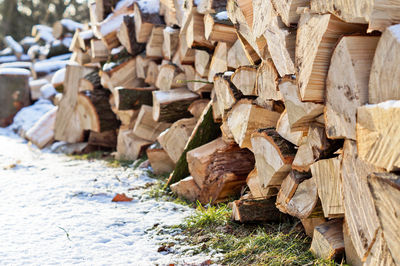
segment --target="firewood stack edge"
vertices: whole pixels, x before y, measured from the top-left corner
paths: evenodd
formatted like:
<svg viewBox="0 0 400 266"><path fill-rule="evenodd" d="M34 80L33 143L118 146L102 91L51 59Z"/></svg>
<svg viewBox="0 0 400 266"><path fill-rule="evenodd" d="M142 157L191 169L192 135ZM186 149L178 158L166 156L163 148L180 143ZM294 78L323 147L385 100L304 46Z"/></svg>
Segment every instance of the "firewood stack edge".
<svg viewBox="0 0 400 266"><path fill-rule="evenodd" d="M340 259L345 253L347 263L354 265L400 265L400 93L400 23L400 1L384 1L260 0L183 0L97 0L89 3L90 24L81 24L66 19L58 22L51 28L41 25L33 26L32 36L18 43L11 37L6 38L7 48L1 52L0 61L0 100L5 108L0 113L1 127L10 124L16 111L41 97L41 87L50 85L61 94L51 98L57 108L50 110L25 136L41 149L55 140L116 149L116 158L134 160L146 153L155 174L171 173L167 184L176 194L189 200L215 204L232 199L232 218L240 222L278 221L286 214L300 219L308 235L312 237L311 251L317 256L328 259Z"/></svg>

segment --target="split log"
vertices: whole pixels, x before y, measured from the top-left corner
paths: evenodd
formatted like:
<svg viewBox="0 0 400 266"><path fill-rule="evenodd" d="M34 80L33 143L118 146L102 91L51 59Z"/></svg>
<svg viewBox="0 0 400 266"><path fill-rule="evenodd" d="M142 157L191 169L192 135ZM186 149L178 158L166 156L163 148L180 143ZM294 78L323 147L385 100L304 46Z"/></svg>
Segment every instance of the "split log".
<svg viewBox="0 0 400 266"><path fill-rule="evenodd" d="M173 193L177 194L178 196L186 199L192 202L195 202L198 198L200 194L200 189L195 182L193 178L194 177L188 176L190 177L185 178L180 181L176 183L171 185L171 189Z"/></svg>
<svg viewBox="0 0 400 266"><path fill-rule="evenodd" d="M245 180L250 171L254 169L254 156L248 149L242 149L233 143L226 143L219 137L218 139L192 150L187 153L187 160L190 172L194 179L194 180L201 190L201 194L199 200L202 202L212 202L221 198L222 191L225 184L230 183L241 185L245 184ZM234 191L225 191L232 195L237 194L242 188L238 186Z"/></svg>
<svg viewBox="0 0 400 266"><path fill-rule="evenodd" d="M261 182L264 187L273 186L279 186L291 170L291 164L293 161L296 151L293 144L284 139L276 132L274 128L269 128L265 129L261 129L251 135L252 150L256 159L256 165Z"/></svg>
<svg viewBox="0 0 400 266"><path fill-rule="evenodd" d="M93 72L86 75L82 78L79 81L79 91L93 91L98 89L102 89L101 80L98 71L93 71Z"/></svg>
<svg viewBox="0 0 400 266"><path fill-rule="evenodd" d="M345 219L344 218L343 225L343 235L345 250L345 255L346 263L350 265L359 266L363 265L361 259L358 255L353 244L348 227L348 226Z"/></svg>
<svg viewBox="0 0 400 266"><path fill-rule="evenodd" d="M139 54L143 52L146 46L146 45L142 43L138 43L136 39L135 28L135 24L134 17L130 16L123 16L123 21L119 30L117 33L117 37L120 43L124 46L128 53L129 53L134 56Z"/></svg>
<svg viewBox="0 0 400 266"><path fill-rule="evenodd" d="M96 0L95 3L96 8L95 10L95 14L98 21L102 21L104 19L111 13L118 1L116 0Z"/></svg>
<svg viewBox="0 0 400 266"><path fill-rule="evenodd" d="M186 44L188 48L193 48L213 49L214 47L210 41L205 38L205 34L204 15L198 13L194 7L192 10L188 12L187 18L185 23L181 29L181 33L184 32Z"/></svg>
<svg viewBox="0 0 400 266"><path fill-rule="evenodd" d="M163 40L164 32L164 26L162 25L156 25L158 26L153 26L151 33L147 41L146 48L146 57L150 58L151 59L159 59L163 58L162 45L163 47L164 38Z"/></svg>
<svg viewBox="0 0 400 266"><path fill-rule="evenodd" d="M236 35L236 30L232 23L229 19L226 11L215 14L205 14L204 19L205 39L210 41L221 42L227 42L230 46L238 40L237 33Z"/></svg>
<svg viewBox="0 0 400 266"><path fill-rule="evenodd" d="M373 199L368 187L367 176L373 172L379 171L379 169L371 165L360 159L358 155L357 149L355 141L347 140L344 142L342 167L341 171L343 187L343 202L346 220L353 245L359 258L363 259L368 256L368 252L374 244L375 239L379 226L378 218L374 208L374 204Z"/></svg>
<svg viewBox="0 0 400 266"><path fill-rule="evenodd" d="M400 29L400 25L396 25L388 28L382 35L377 46L371 69L371 73L369 79L368 101L371 105L389 100L400 100L399 84L400 76L400 69L399 69L396 55L398 55L400 51L400 39L399 35Z"/></svg>
<svg viewBox="0 0 400 266"><path fill-rule="evenodd" d="M269 199L263 199L259 200L255 199L241 199L233 201L232 212L232 220L239 221L240 223L257 222L278 222L283 220L284 216L275 206L275 203L273 198Z"/></svg>
<svg viewBox="0 0 400 266"><path fill-rule="evenodd" d="M103 62L107 61L109 54L109 52L107 48L101 40L93 39L90 41L90 45L91 55L92 61L99 62Z"/></svg>
<svg viewBox="0 0 400 266"><path fill-rule="evenodd" d="M325 218L340 218L344 216L343 197L342 193L341 170L341 157L336 157L336 158L321 160L311 165L311 170L312 174L315 179L317 186L318 190L318 194L321 201L324 214Z"/></svg>
<svg viewBox="0 0 400 266"><path fill-rule="evenodd" d="M116 115L118 120L122 121L121 122L121 126L125 126L123 127L128 128L132 129L134 125L134 123L138 115L139 111L137 110L114 110L113 108L113 111Z"/></svg>
<svg viewBox="0 0 400 266"><path fill-rule="evenodd" d="M300 18L300 15L296 13L298 7L308 7L310 1L308 0L292 0L288 1L272 0L273 5L275 8L277 12L282 19L282 20L288 28L289 27L293 24L297 24Z"/></svg>
<svg viewBox="0 0 400 266"><path fill-rule="evenodd" d="M109 80L104 83L102 80L102 85L112 91L118 87L126 87L131 88L144 86L143 80L137 79L136 72L136 62L135 58L131 58L116 66L108 71L102 71L100 75L103 81L103 77L104 78Z"/></svg>
<svg viewBox="0 0 400 266"><path fill-rule="evenodd" d="M276 127L277 120L279 119L280 115L279 113L260 107L251 103L251 100L243 99L238 102L234 105L232 109L227 115L227 120L226 122L236 142L242 148L248 148L253 151L251 137L253 132L261 128Z"/></svg>
<svg viewBox="0 0 400 266"><path fill-rule="evenodd" d="M142 105L135 123L135 125L132 131L136 136L146 140L154 142L157 138L163 131L171 126L172 125L168 123L158 122L154 121L152 115L152 107L147 105Z"/></svg>
<svg viewBox="0 0 400 266"><path fill-rule="evenodd" d="M73 35L77 29L82 30L83 28L83 24L74 21L69 19L63 19L59 21L56 21L53 25L53 29L52 33L55 39L62 39L60 38L65 37L68 35Z"/></svg>
<svg viewBox="0 0 400 266"><path fill-rule="evenodd" d="M296 64L298 69L297 78L297 82L300 92L302 101L324 102L325 81L332 53L338 39L344 34L361 33L366 31L365 25L346 23L329 14L322 15L307 13L303 13L300 18L299 25L297 32L296 49Z"/></svg>
<svg viewBox="0 0 400 266"><path fill-rule="evenodd" d="M326 219L322 217L315 217L313 218L309 218L301 219L302 224L305 231L306 235L312 238L313 236L315 227L322 224L326 222Z"/></svg>
<svg viewBox="0 0 400 266"><path fill-rule="evenodd" d="M169 158L168 154L161 148L156 148L152 146L148 149L147 148L146 153L151 166L153 170L154 174L159 175L170 173L174 170L175 165L173 161Z"/></svg>
<svg viewBox="0 0 400 266"><path fill-rule="evenodd" d="M300 184L304 181L311 178L311 174L308 172L299 172L293 169L283 181L280 188L276 201L276 205L279 210L285 213L288 213L287 206L293 197L299 185Z"/></svg>
<svg viewBox="0 0 400 266"><path fill-rule="evenodd" d="M278 80L279 76L273 63L271 60L266 60L261 63L257 70L256 79L256 89L258 97L258 101L261 102L266 103L271 100L278 101L283 100L282 95L278 88Z"/></svg>
<svg viewBox="0 0 400 266"><path fill-rule="evenodd" d="M224 42L218 42L217 46L216 46L210 63L208 77L208 81L213 83L214 79L214 78L217 73L221 73L227 71L227 44Z"/></svg>
<svg viewBox="0 0 400 266"><path fill-rule="evenodd" d="M162 91L167 91L172 89L173 88L177 88L182 87L182 81L180 84L178 80L179 79L178 75L181 76L182 72L176 67L173 65L168 63L161 66L160 66L159 70L155 84L156 87Z"/></svg>
<svg viewBox="0 0 400 266"><path fill-rule="evenodd" d="M145 105L152 105L152 92L156 89L152 87L136 88L129 88L117 87L115 90L115 101L116 109L120 111L127 110L136 110L140 109L140 106Z"/></svg>
<svg viewBox="0 0 400 266"><path fill-rule="evenodd" d="M326 105L324 113L326 123L325 125L328 138L337 139L339 138L356 139L356 117L357 107L368 103L368 84L372 62L379 37L371 36L346 36L341 38L333 53L326 83Z"/></svg>
<svg viewBox="0 0 400 266"><path fill-rule="evenodd" d="M341 259L344 254L343 224L343 219L334 219L323 224L316 226L314 232L313 238L310 250L316 256L320 258L327 259L334 259L338 261Z"/></svg>
<svg viewBox="0 0 400 266"><path fill-rule="evenodd" d="M324 106L322 104L312 103L308 103L302 102L298 93L298 88L292 81L288 80L283 80L279 86L279 89L284 99L286 110L287 112L291 130L294 131L302 131L306 130L311 123L319 116L323 113Z"/></svg>
<svg viewBox="0 0 400 266"><path fill-rule="evenodd" d="M376 238L376 239L364 263L364 265L371 265L388 266L392 266L396 265L391 254L389 250L381 228L377 231ZM347 248L346 250L346 255L347 253Z"/></svg>
<svg viewBox="0 0 400 266"><path fill-rule="evenodd" d="M47 144L51 143L54 139L54 126L56 118L57 108L58 107L55 107L49 111L44 115L26 132L25 136L26 138L40 149L43 149Z"/></svg>
<svg viewBox="0 0 400 266"><path fill-rule="evenodd" d="M199 94L203 92L209 92L211 91L213 86L212 83L208 82L207 79L202 78L196 71L192 65L183 65L179 68L183 68L184 72L179 74L174 78L175 80L176 85L177 85L181 87L182 83L186 83L188 89ZM179 77L180 76L183 78L178 79Z"/></svg>
<svg viewBox="0 0 400 266"><path fill-rule="evenodd" d="M222 10L226 10L226 1L222 0L199 0L197 3L197 9L199 13L203 14L212 13L216 13L221 11Z"/></svg>
<svg viewBox="0 0 400 266"><path fill-rule="evenodd" d="M148 63L146 75L145 82L149 84L150 85L155 85L159 71L159 67L156 62L152 61L149 61Z"/></svg>
<svg viewBox="0 0 400 266"><path fill-rule="evenodd" d="M237 40L228 51L227 56L227 58L228 68L232 68L235 69L241 66L250 65L251 61L247 58L246 53L244 49L240 40Z"/></svg>
<svg viewBox="0 0 400 266"><path fill-rule="evenodd" d="M383 233L384 239L385 239L390 252L396 265L400 263L400 247L398 241L400 234L400 219L398 215L400 203L400 178L398 175L390 173L374 173L368 176L368 183L374 202L376 211Z"/></svg>
<svg viewBox="0 0 400 266"><path fill-rule="evenodd" d="M117 150L116 159L119 160L135 160L139 158L140 154L144 152L145 149L153 142L142 139L138 137L133 134L131 129L127 128L121 127L119 131L118 138Z"/></svg>
<svg viewBox="0 0 400 266"><path fill-rule="evenodd" d="M276 128L277 132L284 138L290 142L297 146L300 146L308 138L304 135L308 133L307 132L301 131L292 131L290 127L289 119L286 109L281 115L277 123Z"/></svg>
<svg viewBox="0 0 400 266"><path fill-rule="evenodd" d="M167 185L168 186L179 181L184 178L190 175L188 165L186 158L187 152L207 143L219 137L221 133L220 131L219 124L215 123L213 119L213 110L211 101L204 111L201 117L197 122L196 126L191 135L185 147L185 149L178 161L175 168L173 173L170 176L168 180Z"/></svg>
<svg viewBox="0 0 400 266"><path fill-rule="evenodd" d="M87 52L85 52L80 49L73 52L73 53L71 57L70 61L78 63L79 65L83 65L87 64L91 62L91 55Z"/></svg>
<svg viewBox="0 0 400 266"><path fill-rule="evenodd" d="M202 77L208 77L209 68L210 64L211 56L207 51L199 50L195 50L195 69L198 74Z"/></svg>
<svg viewBox="0 0 400 266"><path fill-rule="evenodd" d="M148 67L150 60L150 59L145 58L144 55L140 55L136 56L136 72L137 78L146 79Z"/></svg>
<svg viewBox="0 0 400 266"><path fill-rule="evenodd" d="M168 130L161 133L157 139L160 144L171 159L175 163L177 163L182 154L191 135L197 123L196 118L187 118L176 121Z"/></svg>
<svg viewBox="0 0 400 266"><path fill-rule="evenodd" d="M172 123L178 120L183 118L187 118L191 116L187 109L191 103L199 97L197 94L191 92L184 88L167 91L153 91L153 118L155 121Z"/></svg>
<svg viewBox="0 0 400 266"><path fill-rule="evenodd" d="M260 178L258 177L258 173L256 168L251 171L246 179L247 186L249 187L251 194L252 198L257 199L265 198L269 198L273 196L276 196L276 191L274 187L266 187L268 188L263 187L261 183L260 182Z"/></svg>
<svg viewBox="0 0 400 266"><path fill-rule="evenodd" d="M185 40L185 34L181 32L180 34L178 48L179 53L176 53L174 56L172 61L173 63L179 65L175 62L179 61L179 64L193 64L195 59L195 49L192 49L187 46Z"/></svg>
<svg viewBox="0 0 400 266"><path fill-rule="evenodd" d="M221 109L222 109L219 104L216 94L215 90L213 89L211 93L211 103L213 111L213 120L217 123L223 122L222 121L222 116Z"/></svg>
<svg viewBox="0 0 400 266"><path fill-rule="evenodd" d="M162 50L163 58L166 60L172 60L173 56L177 51L179 42L179 31L178 29L174 29L170 27L166 27L163 31L163 41Z"/></svg>
<svg viewBox="0 0 400 266"><path fill-rule="evenodd" d="M188 107L188 111L197 119L199 119L201 116L203 112L209 103L211 101L208 99L200 99L195 101Z"/></svg>
<svg viewBox="0 0 400 266"><path fill-rule="evenodd" d="M160 25L164 24L164 22L160 16L156 13L148 13L145 11L149 11L140 6L141 3L135 3L134 6L134 10L135 30L136 38L137 42L142 43L146 43L148 40L151 34L152 29L154 25ZM144 2L143 4L149 4L145 2ZM153 7L150 9L152 10L155 8Z"/></svg>
<svg viewBox="0 0 400 266"><path fill-rule="evenodd" d="M30 93L31 100L37 100L40 98L41 94L40 90L42 86L49 84L49 82L45 79L35 79L37 80L33 80L29 81L29 85Z"/></svg>
<svg viewBox="0 0 400 266"><path fill-rule="evenodd" d="M219 112L222 116L224 119L225 115L225 111L230 110L233 106L239 99L243 97L243 94L234 86L230 80L230 76L228 75L220 74L214 77L214 89L218 103L219 109L220 107Z"/></svg>
<svg viewBox="0 0 400 266"><path fill-rule="evenodd" d="M107 148L115 149L117 145L117 133L115 129L114 130L110 130L102 132L98 132L90 131L90 132L88 140L88 144L94 146L106 147Z"/></svg>
<svg viewBox="0 0 400 266"><path fill-rule="evenodd" d="M400 166L400 158L399 153L400 137L398 133L400 129L400 125L392 122L400 118L400 101L389 101L378 104L358 107L357 112L357 145L359 157L378 167L384 168L388 171L398 170Z"/></svg>
<svg viewBox="0 0 400 266"><path fill-rule="evenodd" d="M256 88L257 70L258 69L254 66L240 66L231 77L231 81L235 86L237 88L241 91L243 95L250 96L258 96L258 92Z"/></svg>
<svg viewBox="0 0 400 266"><path fill-rule="evenodd" d="M377 30L383 32L388 27L392 24L400 23L400 6L398 1L393 2L386 0L381 1L374 1L374 6L370 16L369 21L368 32L373 32L371 31Z"/></svg>
<svg viewBox="0 0 400 266"><path fill-rule="evenodd" d="M16 113L22 108L30 104L29 85L29 81L30 71L23 69L16 69L4 68L0 70L0 102L1 106L0 113L0 127L5 127L11 124Z"/></svg>

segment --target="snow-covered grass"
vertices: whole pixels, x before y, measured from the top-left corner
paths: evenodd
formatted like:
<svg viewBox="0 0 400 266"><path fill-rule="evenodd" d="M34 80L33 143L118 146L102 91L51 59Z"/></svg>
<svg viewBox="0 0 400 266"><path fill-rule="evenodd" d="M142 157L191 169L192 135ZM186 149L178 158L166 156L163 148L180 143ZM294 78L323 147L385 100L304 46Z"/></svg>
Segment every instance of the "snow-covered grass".
<svg viewBox="0 0 400 266"><path fill-rule="evenodd" d="M90 265L148 265L176 263L201 263L210 258L202 253L193 256L185 252L188 248L180 243L181 229L174 227L193 213L193 209L172 202L158 201L147 194L148 187L156 181L148 176L147 171L124 167L110 168L103 161L93 160L77 160L67 156L38 150L33 147L7 129L0 129L0 193L2 197L0 207L0 252L1 264L10 265L19 265L23 264L44 265L54 264L59 265L81 264ZM123 193L133 198L133 202L121 203L110 202L117 193Z"/></svg>

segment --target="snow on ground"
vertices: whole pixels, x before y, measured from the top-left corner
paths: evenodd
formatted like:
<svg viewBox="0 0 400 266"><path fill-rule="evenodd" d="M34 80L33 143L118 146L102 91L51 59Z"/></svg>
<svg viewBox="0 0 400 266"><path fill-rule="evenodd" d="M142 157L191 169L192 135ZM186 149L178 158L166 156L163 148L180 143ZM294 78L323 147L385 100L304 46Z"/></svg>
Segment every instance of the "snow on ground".
<svg viewBox="0 0 400 266"><path fill-rule="evenodd" d="M168 202L159 202L143 194L143 186L154 181L142 171L129 168L110 168L100 162L78 161L64 155L38 151L7 129L0 128L0 237L0 262L4 265L19 265L23 264L44 265L67 265L74 264L97 265L148 265L176 263L182 264L191 263L199 264L210 258L205 255L182 254L186 247L177 244L171 253L157 251L161 244L177 241L170 235L179 234L179 230L168 229L166 234L162 234L164 226L178 224L194 210L187 207ZM125 193L134 199L131 203L111 203L116 193Z"/></svg>

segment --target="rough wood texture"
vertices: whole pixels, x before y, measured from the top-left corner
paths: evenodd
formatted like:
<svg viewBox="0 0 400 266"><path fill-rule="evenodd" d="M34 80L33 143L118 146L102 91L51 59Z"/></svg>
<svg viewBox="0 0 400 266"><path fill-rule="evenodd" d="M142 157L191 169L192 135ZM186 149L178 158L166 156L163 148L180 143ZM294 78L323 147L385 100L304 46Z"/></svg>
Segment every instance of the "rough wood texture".
<svg viewBox="0 0 400 266"><path fill-rule="evenodd" d="M136 62L135 58L131 58L127 60L108 71L101 72L101 77L103 81L104 78L108 79L107 84L102 83L103 86L111 90L117 87L130 87L130 88L143 85L143 82L137 79L136 72Z"/></svg>
<svg viewBox="0 0 400 266"><path fill-rule="evenodd" d="M290 26L293 24L297 24L300 18L300 15L296 13L298 7L308 7L310 1L308 0L294 0L284 1L276 0L272 0L273 5L275 8L277 12L282 19L286 26Z"/></svg>
<svg viewBox="0 0 400 266"><path fill-rule="evenodd" d="M280 115L279 113L265 109L256 105L252 104L251 100L243 99L236 103L228 114L227 117L227 124L236 142L242 148L248 148L252 150L251 136L254 131L261 128L276 127L277 120L279 119Z"/></svg>
<svg viewBox="0 0 400 266"><path fill-rule="evenodd" d="M158 88L162 91L167 91L171 89L172 88L182 87L182 83L177 82L179 78L178 75L181 77L182 72L178 70L178 68L171 64L163 64L159 69L158 75L156 80L155 85ZM182 82L182 78L181 81Z"/></svg>
<svg viewBox="0 0 400 266"><path fill-rule="evenodd" d="M318 190L318 194L321 201L324 214L325 218L339 218L344 216L343 197L342 193L341 170L341 157L336 157L336 158L321 160L311 165L311 170L312 174L315 179L317 186Z"/></svg>
<svg viewBox="0 0 400 266"><path fill-rule="evenodd" d="M122 24L117 33L117 37L119 41L125 48L128 52L134 56L139 54L144 51L145 47L145 44L139 43L136 41L135 28L134 17L130 16L124 16Z"/></svg>
<svg viewBox="0 0 400 266"><path fill-rule="evenodd" d="M150 148L146 150L146 153L149 161L154 173L157 175L167 174L172 172L175 166L175 163L171 160L166 152L161 148L154 148L151 146Z"/></svg>
<svg viewBox="0 0 400 266"><path fill-rule="evenodd" d="M368 101L371 105L389 100L400 100L399 84L400 82L400 70L397 56L400 52L400 38L399 34L400 30L400 25L396 25L388 28L386 30L382 35L377 46L371 69L371 73L369 80Z"/></svg>
<svg viewBox="0 0 400 266"><path fill-rule="evenodd" d="M236 69L240 66L250 65L251 61L247 58L246 53L244 49L240 40L237 40L228 51L227 55L228 67Z"/></svg>
<svg viewBox="0 0 400 266"><path fill-rule="evenodd" d="M284 138L290 142L297 146L299 146L305 142L307 138L306 136L307 132L301 131L292 131L290 126L289 119L286 109L285 110L281 115L277 123L276 129L279 134Z"/></svg>
<svg viewBox="0 0 400 266"><path fill-rule="evenodd" d="M369 250L373 244L376 232L377 232L379 225L378 219L375 211L372 196L368 188L367 180L367 176L378 169L360 159L357 152L356 142L347 139L344 144L343 153L342 173L344 208L346 220L349 230L352 242L359 257L362 259L367 256Z"/></svg>
<svg viewBox="0 0 400 266"><path fill-rule="evenodd" d="M146 43L148 40L150 36L152 29L154 25L159 25L164 24L162 18L157 14L151 14L143 12L142 11L139 4L135 2L134 6L134 10L135 30L136 38L137 42L142 43Z"/></svg>
<svg viewBox="0 0 400 266"><path fill-rule="evenodd" d="M188 11L188 17L185 23L181 29L181 32L185 32L186 43L187 47L192 48L199 48L212 49L213 47L210 41L206 39L205 34L204 15L198 13L195 8L192 8L191 11Z"/></svg>
<svg viewBox="0 0 400 266"><path fill-rule="evenodd" d="M255 156L258 174L261 182L264 187L273 186L279 186L290 171L291 167L296 151L293 144L282 138L275 130L275 128L271 128L267 129L261 129L251 135L252 150Z"/></svg>
<svg viewBox="0 0 400 266"><path fill-rule="evenodd" d="M278 89L278 80L279 76L273 63L271 60L266 60L261 63L257 70L256 87L258 97L258 101L265 103L271 100L279 101L283 99L282 95Z"/></svg>
<svg viewBox="0 0 400 266"><path fill-rule="evenodd" d="M357 143L358 153L361 158L372 164L386 169L387 171L398 170L400 166L400 152L398 148L400 144L400 136L398 133L400 129L400 125L392 122L400 120L400 101L389 101L378 104L359 107L357 111Z"/></svg>
<svg viewBox="0 0 400 266"><path fill-rule="evenodd" d="M188 111L197 119L199 119L201 116L203 112L209 103L211 101L208 99L200 99L195 101L188 107Z"/></svg>
<svg viewBox="0 0 400 266"><path fill-rule="evenodd" d="M268 198L272 196L270 192L271 192L271 188L264 188L260 182L258 175L257 169L255 167L249 174L246 180L247 186L249 187L251 194L252 198L255 199Z"/></svg>
<svg viewBox="0 0 400 266"><path fill-rule="evenodd" d="M372 62L379 39L379 37L373 36L346 36L341 38L333 53L326 83L326 105L324 113L326 130L328 138L337 139L339 138L356 139L356 117L357 107L363 105L368 102L368 84Z"/></svg>
<svg viewBox="0 0 400 266"><path fill-rule="evenodd" d="M301 219L302 224L306 234L307 235L312 238L313 236L315 227L322 224L326 222L326 219L322 217L312 217L314 218L309 218Z"/></svg>
<svg viewBox="0 0 400 266"><path fill-rule="evenodd" d="M217 46L216 46L210 63L208 76L208 80L209 82L213 82L214 78L217 73L221 73L227 71L227 44L224 42L218 42Z"/></svg>
<svg viewBox="0 0 400 266"><path fill-rule="evenodd" d="M28 130L25 135L26 138L40 149L44 148L47 144L51 143L54 139L54 127L56 116L57 110L57 106L49 111L44 115L35 123L33 127Z"/></svg>
<svg viewBox="0 0 400 266"><path fill-rule="evenodd" d="M173 193L177 194L178 196L186 199L192 202L195 202L198 198L200 194L200 189L195 182L193 178L194 177L189 176L189 177L183 179L176 183L171 185L171 189Z"/></svg>
<svg viewBox="0 0 400 266"><path fill-rule="evenodd" d="M154 142L157 138L163 131L171 126L172 125L168 123L158 122L154 121L152 115L152 107L147 105L142 105L135 123L135 125L132 131L136 136L146 140Z"/></svg>
<svg viewBox="0 0 400 266"><path fill-rule="evenodd" d="M153 91L153 118L155 121L172 123L178 120L183 118L187 118L191 116L190 112L187 110L191 103L199 97L197 94L191 92L184 88L180 88L182 89L178 89L167 91Z"/></svg>
<svg viewBox="0 0 400 266"><path fill-rule="evenodd" d="M299 131L306 130L311 123L316 120L317 117L323 113L324 106L322 104L312 103L308 103L302 102L298 93L298 87L290 80L283 80L279 86L279 90L283 96L291 130L295 131Z"/></svg>
<svg viewBox="0 0 400 266"><path fill-rule="evenodd" d="M163 58L167 60L172 60L173 56L176 52L178 48L179 38L179 30L171 28L172 27L168 27L163 30L163 43L162 50Z"/></svg>
<svg viewBox="0 0 400 266"><path fill-rule="evenodd" d="M145 82L149 84L150 85L155 85L159 71L159 67L156 62L152 61L149 61L147 67L146 75L145 78Z"/></svg>
<svg viewBox="0 0 400 266"><path fill-rule="evenodd" d="M22 108L30 104L29 85L29 75L23 74L24 75L14 74L8 74L0 74L0 103L2 107L0 109L0 127L5 127L11 124L16 113Z"/></svg>
<svg viewBox="0 0 400 266"><path fill-rule="evenodd" d="M115 98L116 109L121 111L128 110L139 110L141 105L152 105L152 92L156 89L153 87L135 88L131 88L117 87L114 94Z"/></svg>
<svg viewBox="0 0 400 266"><path fill-rule="evenodd" d="M301 15L299 26L297 31L296 50L296 64L298 69L297 78L297 82L300 92L302 101L307 101L324 102L325 81L329 66L331 55L337 41L342 35L360 32L365 32L366 28L365 25L344 23L330 14L323 15L307 13Z"/></svg>
<svg viewBox="0 0 400 266"><path fill-rule="evenodd" d="M163 58L163 54L162 49L164 38L163 40L164 32L164 26L154 26L152 29L151 34L147 42L146 47L146 55L148 58L155 59L159 59Z"/></svg>
<svg viewBox="0 0 400 266"><path fill-rule="evenodd" d="M364 265L371 265L388 266L392 266L396 265L391 254L389 250L381 228L377 231L377 232L375 241L364 263ZM347 247L346 249L346 255L347 253Z"/></svg>
<svg viewBox="0 0 400 266"><path fill-rule="evenodd" d="M173 173L170 176L167 183L167 186L179 181L184 178L190 175L188 165L186 158L187 152L198 147L207 143L217 138L221 134L219 124L215 123L213 119L213 113L211 101L204 111L202 117L198 121L195 128L192 133L192 134L185 147L185 149L178 161L175 168Z"/></svg>
<svg viewBox="0 0 400 266"><path fill-rule="evenodd" d="M179 120L172 124L172 125L168 130L163 132L157 139L160 144L169 156L174 163L177 163L182 154L191 135L196 125L197 121L195 118L187 118Z"/></svg>
<svg viewBox="0 0 400 266"><path fill-rule="evenodd" d="M88 140L88 144L92 146L104 147L108 148L115 149L117 145L117 134L116 130L107 130L109 131L99 132L90 131Z"/></svg>
<svg viewBox="0 0 400 266"><path fill-rule="evenodd" d="M231 46L238 38L236 32L236 30L230 20L221 20L215 15L217 14L207 14L204 16L205 32L205 38L210 41L214 41L218 42L221 41L229 43Z"/></svg>
<svg viewBox="0 0 400 266"><path fill-rule="evenodd" d="M400 219L398 215L400 203L400 176L390 173L374 173L368 176L368 183L374 202L378 218L383 231L383 235L394 261L396 265L400 263L400 247L399 243L400 233Z"/></svg>
<svg viewBox="0 0 400 266"><path fill-rule="evenodd" d="M284 215L275 207L274 199L241 199L233 201L232 210L232 219L241 223L254 222L277 222L281 221Z"/></svg>
<svg viewBox="0 0 400 266"><path fill-rule="evenodd" d="M252 96L257 96L258 92L256 88L257 68L254 66L240 66L231 77L231 80L234 85L241 91L243 95Z"/></svg>
<svg viewBox="0 0 400 266"><path fill-rule="evenodd" d="M224 117L225 117L225 111L226 111L232 108L235 103L241 98L243 97L243 94L234 86L230 80L230 76L220 74L214 77L214 85L215 97L218 102L219 109L219 113Z"/></svg>
<svg viewBox="0 0 400 266"><path fill-rule="evenodd" d="M343 226L343 220L339 219L334 219L323 224L316 226L314 232L313 238L310 250L316 256L325 259L334 259L339 260L343 256L344 252Z"/></svg>
<svg viewBox="0 0 400 266"><path fill-rule="evenodd" d="M127 128L121 127L119 131L118 138L117 150L116 159L121 160L137 160L141 153L145 151L145 148L149 146L153 142L142 139L138 137L133 134L131 129Z"/></svg>

